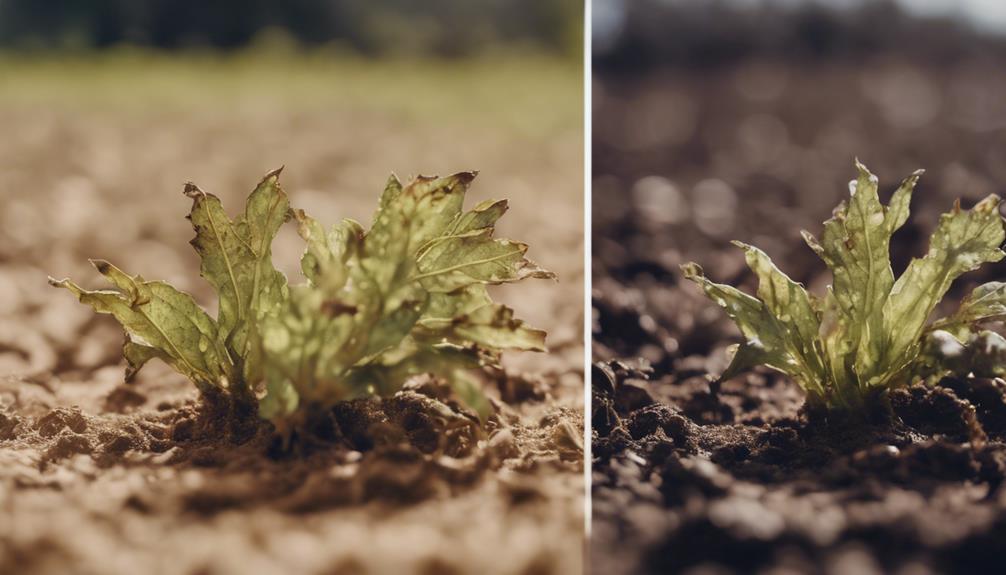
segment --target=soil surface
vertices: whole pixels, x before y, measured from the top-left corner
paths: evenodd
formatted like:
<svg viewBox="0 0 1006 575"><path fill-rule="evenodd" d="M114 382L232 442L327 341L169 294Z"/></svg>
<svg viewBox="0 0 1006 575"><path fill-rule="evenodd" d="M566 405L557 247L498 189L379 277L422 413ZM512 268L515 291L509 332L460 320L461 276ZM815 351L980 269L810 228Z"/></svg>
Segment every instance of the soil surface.
<svg viewBox="0 0 1006 575"><path fill-rule="evenodd" d="M43 88L39 97L2 101L0 119L9 135L0 145L3 208L0 214L0 574L447 573L580 573L583 559L582 131L576 109L530 128L507 124L514 113L543 114L556 94L520 102L473 97L465 86L492 86L475 65L465 65L456 81L445 71L419 68L394 79L413 86L400 106L393 94L373 101L342 98L327 76L367 94L380 79L351 77L354 68L305 70L281 63L276 71L241 68L240 78L227 79L233 68L216 63L205 77L175 63L169 72L145 71L143 65L117 73L114 63L85 74L46 79L72 93L108 93L111 103L60 97L57 89ZM294 205L329 223L348 216L368 223L387 174L445 173L480 168L467 205L489 198L508 197L512 208L499 233L529 242L534 260L558 273L561 281L503 287L495 294L531 323L549 331L550 353L505 356L505 371L492 374L489 393L496 411L482 429L434 379L416 378L396 396L341 404L316 430L317 437L283 452L269 425L254 423L232 436L224 404L200 399L191 383L154 361L129 385L123 383L122 334L112 319L95 315L66 292L46 287L46 275L73 277L88 288L102 285L86 258L107 258L131 273L170 281L212 309L212 291L199 277L182 187L187 179L220 196L233 213L262 174L285 163L283 181ZM278 266L295 279L301 246L293 228L283 230L273 249ZM548 86L578 103L581 87L575 73L547 64ZM277 79L324 88L324 93L291 89ZM186 86L194 92L211 85L198 99L173 99ZM169 93L143 91L148 83L172 87ZM430 110L409 108L412 101L437 102ZM442 82L420 81L429 73Z"/></svg>
<svg viewBox="0 0 1006 575"><path fill-rule="evenodd" d="M1002 77L992 77L993 59L930 66L892 56L856 63L753 60L706 70L660 69L629 76L602 73L595 84L594 229L593 499L591 562L597 573L775 574L780 573L872 574L999 573L1006 534L1006 434L1006 383L996 380L947 380L932 388L914 387L891 393L888 406L857 421L805 411L802 391L786 377L758 370L715 386L707 378L726 368L726 347L740 337L726 315L679 274L679 263L698 261L712 279L753 291L756 281L729 240L736 239L762 247L786 273L820 294L831 277L798 236L802 228L815 233L847 190L855 155L879 175L884 201L900 179L918 167L928 168L913 200L913 216L891 245L896 274L912 256L922 254L939 215L959 196L966 206L1001 188L1006 176L987 150L1001 147L1006 105L1000 100L976 107L968 100L1006 91ZM979 282L1002 277L1001 263L959 280L948 300L959 298Z"/></svg>

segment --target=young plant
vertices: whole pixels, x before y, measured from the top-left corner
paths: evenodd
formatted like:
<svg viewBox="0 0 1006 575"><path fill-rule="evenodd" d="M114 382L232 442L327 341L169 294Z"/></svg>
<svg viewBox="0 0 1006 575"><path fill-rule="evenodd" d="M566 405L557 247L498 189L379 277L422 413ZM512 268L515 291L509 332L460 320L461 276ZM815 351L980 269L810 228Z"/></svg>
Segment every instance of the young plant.
<svg viewBox="0 0 1006 575"><path fill-rule="evenodd" d="M276 171L269 173L248 197L244 213L232 222L217 197L187 183L184 193L194 201L189 218L197 235L191 242L201 257L201 274L218 294L219 315L212 319L190 296L165 283L128 275L106 261L91 261L116 289L89 291L66 279L49 283L69 290L97 312L114 315L128 336L123 348L129 381L148 360L159 358L193 381L204 392L221 389L237 403L253 406L282 430L342 400L372 394L393 394L412 374L431 373L450 382L464 401L484 418L489 408L476 375L484 366L496 366L503 349L544 351L546 334L515 318L511 309L491 301L486 285L555 276L525 259L526 244L493 238L495 224L508 208L505 200L483 202L467 213L462 209L464 196L476 173L465 172L444 178L420 177L403 186L393 175L387 183L370 231L348 219L327 230L300 210L292 210ZM271 243L282 225L294 218L307 247L300 263L307 282L292 287L271 262Z"/></svg>
<svg viewBox="0 0 1006 575"><path fill-rule="evenodd" d="M958 276L1006 256L1000 248L1006 234L999 210L1000 198L992 194L968 211L962 211L958 201L951 212L942 215L925 257L914 259L896 281L889 260L890 237L908 220L911 193L922 171L917 171L901 183L886 207L879 202L877 178L857 161L858 179L850 182L850 201L841 203L826 223L820 242L807 232L801 232L809 247L822 258L833 274L833 283L823 297L815 296L781 272L759 248L735 242L745 253L747 264L760 280L756 298L729 286L710 282L695 262L681 266L685 277L697 283L712 300L725 309L741 331L745 341L735 348L732 359L721 380L761 363L790 376L807 392L809 403L830 408L861 409L889 389L926 377L939 377L955 370L966 375L970 369L960 361L968 349L986 345L992 332L973 333L980 322L1006 317L1006 284L991 283L978 287L952 315L927 324L928 318Z"/></svg>

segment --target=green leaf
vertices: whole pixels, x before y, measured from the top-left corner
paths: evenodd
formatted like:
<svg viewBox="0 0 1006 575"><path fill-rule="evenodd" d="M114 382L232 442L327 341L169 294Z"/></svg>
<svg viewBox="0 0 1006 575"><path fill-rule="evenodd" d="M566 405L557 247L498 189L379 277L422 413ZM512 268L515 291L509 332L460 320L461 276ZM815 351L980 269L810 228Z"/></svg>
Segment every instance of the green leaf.
<svg viewBox="0 0 1006 575"><path fill-rule="evenodd" d="M701 267L694 263L688 263L681 266L684 276L699 285L710 299L725 310L738 327L745 341L734 355L728 373L732 374L753 366L749 361L757 361L784 373L803 379L804 374L795 360L788 351L788 345L779 323L760 300L728 285L715 283L706 278Z"/></svg>
<svg viewBox="0 0 1006 575"><path fill-rule="evenodd" d="M124 354L129 365L127 374L130 379L141 366L154 357L160 358L197 384L223 387L227 387L233 378L233 365L219 340L215 323L195 302L191 296L177 290L166 283L129 276L108 262L94 259L93 266L117 289L93 291L86 290L67 279L57 281L49 278L52 285L70 290L83 303L92 307L96 312L112 315L124 328L129 339L124 346Z"/></svg>
<svg viewBox="0 0 1006 575"><path fill-rule="evenodd" d="M279 390L288 395L282 380L288 383L303 400L309 403L330 404L346 398L346 390L340 387L338 378L362 358L361 348L366 345L366 341L355 341L367 334L357 328L356 309L326 299L324 293L308 285L291 287L287 308L283 313L265 318L262 325L262 339L266 360L267 393Z"/></svg>
<svg viewBox="0 0 1006 575"><path fill-rule="evenodd" d="M843 202L825 224L820 245L808 232L802 232L808 244L824 261L832 271L834 279L832 290L841 320L836 326L828 351L832 361L847 361L856 373L872 372L887 343L881 310L895 281L889 258L891 236L907 221L912 191L923 171L919 170L904 180L893 195L889 206L882 206L878 196L878 179L863 165L857 161L858 179L850 183L850 199L848 204Z"/></svg>
<svg viewBox="0 0 1006 575"><path fill-rule="evenodd" d="M133 381L141 368L149 361L156 358L161 360L170 365L171 361L171 356L159 349L133 341L127 338L123 345L122 349L124 358L127 362L125 377L127 383Z"/></svg>
<svg viewBox="0 0 1006 575"><path fill-rule="evenodd" d="M386 184L370 231L348 220L326 232L322 225L302 212L293 211L307 245L301 264L309 284L291 288L287 311L264 320L263 339L267 360L267 386L284 397L263 412L271 417L285 417L296 395L300 404L327 405L359 395L393 393L412 375L431 373L457 384L473 408L483 410L471 391L472 373L503 349L543 350L545 333L525 325L508 307L493 303L484 285L528 277L553 277L547 272L519 273L533 266L524 257L526 245L492 239L495 224L508 208L505 201L482 202L466 213L462 209L465 193L475 174L466 172L445 178L420 177L404 186L394 175ZM463 280L454 279L448 289L446 282L423 276L424 265L456 266ZM516 252L506 262L486 267L472 261L481 258L481 251L504 248ZM290 389L281 386L280 381L289 382Z"/></svg>
<svg viewBox="0 0 1006 575"><path fill-rule="evenodd" d="M290 380L280 372L272 369L267 365L266 388L266 394L259 404L259 414L262 418L273 421L284 421L295 413L300 403L300 397Z"/></svg>
<svg viewBox="0 0 1006 575"><path fill-rule="evenodd" d="M1000 261L1006 255L999 249L1006 236L999 210L999 197L993 195L980 202L971 211L963 211L957 202L952 212L943 215L930 243L929 251L924 258L914 259L894 285L883 309L884 330L888 337L883 356L882 371L873 378L883 381L884 376L903 368L909 363L917 349L919 339L923 334L927 318L949 289L952 282L963 273L977 269L983 263Z"/></svg>
<svg viewBox="0 0 1006 575"><path fill-rule="evenodd" d="M453 236L476 230L494 227L496 222L508 211L509 207L507 200L486 200L475 206L471 211L459 214L446 230L445 236Z"/></svg>
<svg viewBox="0 0 1006 575"><path fill-rule="evenodd" d="M123 347L128 380L151 359L160 358L201 386L219 386L244 399L259 398L259 415L273 421L287 439L291 422L303 420L303 411L322 409L358 395L394 393L410 376L428 372L451 382L463 399L485 418L489 406L477 378L480 370L496 363L502 349L544 350L545 333L525 325L510 308L493 302L484 285L534 277L554 277L525 259L526 244L492 238L495 223L507 210L507 201L482 202L469 212L462 211L464 196L475 174L469 171L444 178L419 177L404 186L393 176L388 180L370 231L348 219L328 230L301 210L291 210L276 171L267 175L249 195L244 212L232 221L218 198L189 183L184 192L194 201L189 217L197 235L191 242L201 257L201 273L219 295L218 317L212 320L190 297L166 284L129 276L104 261L95 265L117 289L108 291L86 291L69 280L52 281L101 313L113 314L129 335ZM306 246L300 265L308 282L291 287L271 263L271 245L281 226L293 216Z"/></svg>
<svg viewBox="0 0 1006 575"><path fill-rule="evenodd" d="M758 249L742 244L748 264L760 280L757 299L730 287L709 282L695 263L682 267L686 277L697 282L714 302L726 309L746 339L735 351L724 377L762 363L791 375L809 394L809 399L835 407L860 408L880 391L921 378L929 379L978 365L984 373L995 373L1006 359L996 336L984 331L979 337L970 335L979 321L1006 317L1006 284L990 283L976 289L955 314L926 327L927 319L958 276L1006 256L999 248L1006 236L997 196L990 196L968 211L962 211L958 203L951 212L942 216L925 257L913 260L903 275L895 281L889 258L891 236L907 221L912 190L922 172L916 172L900 184L887 207L879 202L877 178L857 161L858 179L850 184L851 198L840 205L826 223L821 241L803 231L804 240L823 259L833 273L834 281L823 298L815 298L785 275Z"/></svg>
<svg viewBox="0 0 1006 575"><path fill-rule="evenodd" d="M442 234L444 230L461 212L465 192L476 174L469 172L465 172L444 178L427 177L421 176L404 187L394 176L389 177L370 231L366 234L361 264L369 273L378 286L403 281L402 275L411 273L414 263L410 256L416 253L423 244Z"/></svg>
<svg viewBox="0 0 1006 575"><path fill-rule="evenodd" d="M400 347L352 371L346 379L359 395L371 393L386 395L396 392L409 378L423 374L431 374L448 382L463 402L477 413L484 422L492 409L482 390L482 383L478 373L484 364L479 349L449 345L425 345L410 338L402 343Z"/></svg>
<svg viewBox="0 0 1006 575"><path fill-rule="evenodd" d="M359 250L364 236L364 230L358 222L348 219L344 220L326 233L321 225L302 210L294 210L293 214L298 223L298 232L305 241L306 248L301 260L301 268L306 278L314 285L325 284L323 287L330 290L339 290L349 278L349 262Z"/></svg>
<svg viewBox="0 0 1006 575"><path fill-rule="evenodd" d="M952 333L959 339L965 338L973 325L983 321L1006 318L1006 282L990 282L977 287L965 298L956 312L950 316L938 320L930 326L929 331L938 330L944 330Z"/></svg>
<svg viewBox="0 0 1006 575"><path fill-rule="evenodd" d="M542 269L525 257L528 245L518 242L492 238L492 228L484 228L445 238L425 251L418 263L418 273L413 277L422 283L424 288L432 292L450 292L475 284L498 284L518 281L529 278L555 278L553 274Z"/></svg>
<svg viewBox="0 0 1006 575"><path fill-rule="evenodd" d="M759 365L768 365L773 363L773 356L766 351L758 340L752 340L737 344L733 344L727 348L727 352L730 359L727 367L716 379L720 381L724 381L736 376Z"/></svg>
<svg viewBox="0 0 1006 575"><path fill-rule="evenodd" d="M239 365L243 386L253 385L262 378L259 351L258 323L265 315L278 312L287 296L287 282L285 276L274 268L271 259L271 244L280 228L290 217L289 201L278 180L281 169L268 173L248 197L244 213L232 222L217 197L207 193L190 183L186 185L185 194L194 200L189 217L196 234L191 243L201 258L201 274L214 288L220 301L217 320L219 341L230 351L232 361Z"/></svg>
<svg viewBox="0 0 1006 575"><path fill-rule="evenodd" d="M931 330L924 338L919 356L914 367L914 373L920 378L934 383L946 376L951 375L961 378L972 376L988 378L1006 376L1006 338L992 331L982 330L975 334L969 334L962 342L949 332L941 330Z"/></svg>
<svg viewBox="0 0 1006 575"><path fill-rule="evenodd" d="M973 375L986 378L1006 376L1006 338L999 334L988 330L983 330L970 340L967 347L971 357L970 368Z"/></svg>
<svg viewBox="0 0 1006 575"><path fill-rule="evenodd" d="M430 301L425 313L417 322L414 336L439 343L446 342L461 345L477 344L487 348L514 349L530 351L545 351L545 332L528 326L521 320L515 318L513 309L492 302L484 286L473 285L457 292L431 294Z"/></svg>
<svg viewBox="0 0 1006 575"><path fill-rule="evenodd" d="M777 330L781 335L787 350L801 371L811 378L818 378L822 376L823 368L816 354L813 343L819 331L820 321L812 305L810 297L802 285L793 281L776 267L765 253L755 247L739 242L733 243L744 250L747 264L759 279L758 295L772 320L777 323Z"/></svg>

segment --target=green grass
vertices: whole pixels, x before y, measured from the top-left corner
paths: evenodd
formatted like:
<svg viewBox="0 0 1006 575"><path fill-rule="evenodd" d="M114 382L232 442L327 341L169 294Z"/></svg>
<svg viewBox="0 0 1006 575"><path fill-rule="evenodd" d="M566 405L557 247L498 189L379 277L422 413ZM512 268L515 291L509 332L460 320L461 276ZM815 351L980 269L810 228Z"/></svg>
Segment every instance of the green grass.
<svg viewBox="0 0 1006 575"><path fill-rule="evenodd" d="M119 49L106 52L74 55L36 55L0 54L0 75L6 80L0 95L0 107L14 108L40 106L88 110L107 109L125 112L173 111L225 106L256 106L314 111L334 107L364 111L371 110L420 118L441 117L463 122L475 119L535 135L581 126L583 73L578 62L534 53L504 54L454 61L418 60L371 60L332 51L303 52L250 50L231 54L191 52L178 55L132 49Z"/></svg>

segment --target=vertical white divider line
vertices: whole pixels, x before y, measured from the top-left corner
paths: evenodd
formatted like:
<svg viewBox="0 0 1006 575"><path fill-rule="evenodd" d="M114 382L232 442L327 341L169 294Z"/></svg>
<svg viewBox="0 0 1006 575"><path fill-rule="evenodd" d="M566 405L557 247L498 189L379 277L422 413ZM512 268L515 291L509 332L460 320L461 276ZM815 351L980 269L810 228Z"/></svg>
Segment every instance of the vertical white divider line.
<svg viewBox="0 0 1006 575"><path fill-rule="evenodd" d="M592 491L591 406L592 314L591 294L592 288L592 132L591 124L592 112L592 0L585 0L584 13L584 72L583 76L584 94L584 239L584 302L583 323L584 345L584 485L584 554L585 572L589 572L589 551L591 531L592 503L591 493Z"/></svg>

